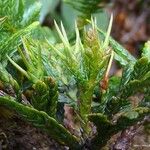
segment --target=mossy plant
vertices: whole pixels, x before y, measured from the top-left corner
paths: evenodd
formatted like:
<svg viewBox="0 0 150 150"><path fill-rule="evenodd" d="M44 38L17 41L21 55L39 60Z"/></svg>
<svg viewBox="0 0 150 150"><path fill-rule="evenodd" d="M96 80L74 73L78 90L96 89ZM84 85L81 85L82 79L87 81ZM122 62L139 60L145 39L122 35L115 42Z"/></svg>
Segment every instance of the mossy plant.
<svg viewBox="0 0 150 150"><path fill-rule="evenodd" d="M34 17L39 15L38 11L32 12L35 8L30 6L28 13L24 0L10 1L5 0L9 3L9 11L5 14L5 9L0 10L1 17L0 20L0 31L3 33L1 37L3 39L0 46L0 106L14 113L19 117L24 120L43 130L58 142L74 150L86 149L93 149L98 150L105 146L112 136L136 124L150 114L149 100L150 94L149 86L150 84L150 67L149 54L150 46L148 41L143 48L142 58L138 59L134 58L128 51L110 36L111 28L113 20L113 15L111 15L108 29L106 33L98 27L96 18L90 15L100 8L97 5L99 1L77 1L63 0L68 3L76 9L81 12L78 19L82 20L85 24L79 24L80 22L75 22L75 29L73 38L69 36L62 22L56 22L54 19L54 28L52 32L44 28L40 27L40 24ZM63 123L59 121L57 114L59 111L63 112L59 106L66 104L72 107L74 114L73 119L78 129L72 127L74 131L79 131L78 135L73 135L69 130L65 128ZM109 72L114 59L118 61L123 69L122 77L113 76L109 78ZM131 101L131 96L135 96L137 93L143 96L139 103L134 106ZM18 6L17 11L21 13L15 18L16 12L13 12L10 6ZM10 87L13 91L13 95L8 90ZM23 78L18 78L19 71ZM0 4L7 5L2 0ZM26 16L31 11L33 15ZM95 94L98 101L94 101ZM54 33L53 32L57 32L57 37ZM45 37L41 40L39 37ZM55 12L51 12L54 16ZM45 31L50 32L45 34ZM18 18L19 22L15 20ZM37 6L37 3L33 5Z"/></svg>

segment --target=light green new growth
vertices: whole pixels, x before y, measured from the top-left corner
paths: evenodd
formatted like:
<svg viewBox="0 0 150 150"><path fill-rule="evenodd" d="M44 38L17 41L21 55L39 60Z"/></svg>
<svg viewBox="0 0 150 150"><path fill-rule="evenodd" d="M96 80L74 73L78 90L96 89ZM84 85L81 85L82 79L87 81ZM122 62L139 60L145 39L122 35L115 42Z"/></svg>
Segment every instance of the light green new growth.
<svg viewBox="0 0 150 150"><path fill-rule="evenodd" d="M81 41L79 31L77 27L77 25L75 25L76 33L76 41L74 45L71 45L68 40L67 35L63 26L61 22L61 27L60 29L55 21L55 26L59 36L63 44L63 49L60 49L54 46L48 42L50 46L57 55L59 57L60 65L62 65L62 68L65 74L67 68L67 75L70 75L75 79L78 90L78 110L81 117L85 122L86 125L83 125L83 128L88 131L88 125L87 123L88 121L86 117L87 114L91 113L91 107L93 94L95 86L97 85L102 78L107 67L110 54L110 51L108 46L109 44L109 37L111 29L112 21L112 17L111 17L107 35L104 41L104 43L101 39L100 41L97 29L96 20L92 19L91 28L87 30L87 29L84 30L83 39L82 43Z"/></svg>
<svg viewBox="0 0 150 150"><path fill-rule="evenodd" d="M124 48L110 36L111 29L113 20L113 16L111 15L108 29L106 33L97 27L96 19L90 18L92 13L96 13L105 1L101 0L65 0L61 1L45 0L40 2L36 2L26 8L26 0L0 0L0 62L0 107L4 107L13 111L22 119L45 131L55 140L61 144L67 146L73 150L81 150L87 148L97 150L105 146L111 137L119 132L124 130L129 127L135 125L138 121L142 121L146 115L150 114L149 104L150 90L149 92L150 82L150 43L148 40L143 49L142 58L137 60ZM61 6L61 2L65 2L71 5L79 12L77 20L75 23L75 39L67 35L63 23L67 26L67 21L59 24L54 21L55 30L58 32L58 38L53 35L51 31L48 33L49 30L39 26L38 16L41 16L40 21L43 22L46 15L50 15L50 20L56 19L60 20L59 12L56 16L56 8ZM59 113L64 108L64 104L68 104L74 108L75 115L72 116L75 121L73 123L79 127L70 128L74 133L79 132L77 137L73 135L62 125L56 119L63 118L64 112ZM124 68L122 77L109 77L109 72L114 57ZM143 97L141 101L136 107L131 104L130 97L140 93ZM103 83L106 78L108 82L104 92L100 83ZM93 129L90 122L93 122L96 127L97 133L95 134L92 133ZM12 96L8 91L7 91L10 86L14 93ZM43 4L41 14L40 13L41 4ZM27 105L22 104L22 102L27 102ZM18 77L19 73L23 78ZM84 28L85 23L86 27Z"/></svg>
<svg viewBox="0 0 150 150"><path fill-rule="evenodd" d="M106 41L106 38L109 43L110 43L110 47L114 50L115 54L114 58L123 66L127 65L128 63L133 64L136 62L136 58L133 56L121 45L110 36L108 36L108 32L106 33L102 30L99 28L97 28L97 30L100 34ZM86 20L87 22L91 24L91 21L87 19ZM111 17L110 22L112 22L113 18L112 14Z"/></svg>
<svg viewBox="0 0 150 150"><path fill-rule="evenodd" d="M144 46L142 54L143 57L147 57L149 62L150 60L150 41L147 41Z"/></svg>
<svg viewBox="0 0 150 150"><path fill-rule="evenodd" d="M0 60L3 64L4 61L6 61L6 55L9 55L13 53L21 43L20 37L22 36L26 36L32 33L30 32L34 30L38 27L39 27L39 22L36 20L39 13L40 9L37 10L37 6L36 8L36 11L31 12L31 7L27 8L25 8L25 0L0 0L0 17L2 17L0 23L0 51L1 55L0 56ZM34 3L32 7L36 6L38 5L36 4L38 3ZM30 12L30 16L26 14L29 10Z"/></svg>
<svg viewBox="0 0 150 150"><path fill-rule="evenodd" d="M131 126L132 126L139 121L142 121L144 117L144 116L149 115L150 111L150 109L145 107L137 107L131 111L125 112L123 112L117 120L113 123L104 115L99 113L97 114L92 114L88 115L89 120L93 122L96 125L98 134L93 138L91 142L92 142L92 147L94 150L98 150L102 147L106 145L107 141L114 135L121 131L122 131Z"/></svg>

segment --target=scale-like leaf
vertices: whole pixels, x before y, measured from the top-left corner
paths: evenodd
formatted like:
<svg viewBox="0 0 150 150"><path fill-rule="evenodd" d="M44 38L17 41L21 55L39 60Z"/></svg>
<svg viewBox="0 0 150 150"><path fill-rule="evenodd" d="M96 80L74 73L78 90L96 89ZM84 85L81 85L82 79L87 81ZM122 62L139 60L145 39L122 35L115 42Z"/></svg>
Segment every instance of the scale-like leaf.
<svg viewBox="0 0 150 150"><path fill-rule="evenodd" d="M0 16L5 17L3 16L7 16L8 18L8 23L11 27L13 24L16 28L19 25L22 19L24 13L25 5L25 1L23 0L0 0Z"/></svg>
<svg viewBox="0 0 150 150"><path fill-rule="evenodd" d="M80 12L81 12L82 15L87 17L86 19L90 17L92 13L96 12L97 10L101 8L99 4L101 4L101 3L105 1L103 0L73 0L75 1L69 0L65 0L63 1L69 4L74 8Z"/></svg>
<svg viewBox="0 0 150 150"><path fill-rule="evenodd" d="M128 83L122 90L120 94L121 97L126 99L127 98L130 96L131 96L139 92L144 93L145 88L149 88L150 84L150 77L148 78L147 78L144 80L133 80Z"/></svg>
<svg viewBox="0 0 150 150"><path fill-rule="evenodd" d="M119 131L123 130L129 127L129 126L133 126L135 124L139 121L142 121L143 120L145 116L150 114L150 108L144 107L138 107L136 108L131 111L123 113L118 119L113 128L115 129L113 130Z"/></svg>
<svg viewBox="0 0 150 150"><path fill-rule="evenodd" d="M41 8L41 3L39 2L37 2L33 3L30 7L29 5L29 9L28 7L24 13L23 18L22 16L22 20L20 24L25 27L26 26L32 23L36 20L38 20Z"/></svg>
<svg viewBox="0 0 150 150"><path fill-rule="evenodd" d="M149 41L145 43L142 54L143 57L147 57L149 62L150 60L150 41Z"/></svg>
<svg viewBox="0 0 150 150"><path fill-rule="evenodd" d="M129 81L131 76L130 76L133 71L133 65L131 64L127 64L129 65L124 66L122 74L120 86L120 91Z"/></svg>
<svg viewBox="0 0 150 150"><path fill-rule="evenodd" d="M150 71L150 67L148 62L148 58L147 57L143 57L137 61L134 66L133 71L130 76L130 80L135 80L133 79L141 80L148 71Z"/></svg>
<svg viewBox="0 0 150 150"><path fill-rule="evenodd" d="M31 107L26 106L15 101L15 99L10 97L0 97L0 106L3 106L11 110L12 110L17 113L17 115L21 117L22 119L31 123L36 127L40 128L45 131L54 139L60 143L64 145L68 145L71 148L75 150L80 150L80 148L79 144L78 139L74 136L65 128L54 119L52 118L44 112L43 111L39 111Z"/></svg>
<svg viewBox="0 0 150 150"><path fill-rule="evenodd" d="M32 24L28 26L23 29L20 30L7 39L4 39L6 40L0 42L0 55L1 53L0 57L0 61L4 61L6 58L6 54L8 55L12 53L16 50L17 46L19 46L21 43L20 37L23 36L30 34L32 30L34 30L39 24L39 22L36 22L32 23Z"/></svg>
<svg viewBox="0 0 150 150"><path fill-rule="evenodd" d="M48 96L48 100L47 98L48 102L48 105L45 107L47 107L47 111L50 116L55 117L56 117L57 106L58 100L58 87L56 81L50 77L48 77L44 79L44 81L46 84L48 88L49 95Z"/></svg>
<svg viewBox="0 0 150 150"><path fill-rule="evenodd" d="M150 63L148 62L148 58L146 57L142 57L141 59L137 60L137 62L133 65L135 66L131 65L131 67L127 67L129 68L123 73L122 81L120 87L120 93L121 97L126 99L128 97L138 92L142 92L143 93L145 88L147 88L150 84L149 80L150 76Z"/></svg>
<svg viewBox="0 0 150 150"><path fill-rule="evenodd" d="M114 135L122 131L131 126L132 126L138 122L143 120L146 115L149 115L150 111L150 109L145 107L140 107L136 108L131 111L122 113L120 116L117 120L113 121L113 123L109 120L108 120L107 116L104 115L99 113L100 114L92 114L88 115L89 120L91 121L96 125L98 134L92 139L91 143L92 147L94 150L98 150L107 144L107 141Z"/></svg>
<svg viewBox="0 0 150 150"><path fill-rule="evenodd" d="M122 46L116 41L111 37L109 37L109 41L110 45L113 49L115 53L115 57L114 58L123 66L127 65L128 63L133 64L136 62L136 59ZM105 38L106 37L106 33L99 29L97 30L100 32L101 36Z"/></svg>

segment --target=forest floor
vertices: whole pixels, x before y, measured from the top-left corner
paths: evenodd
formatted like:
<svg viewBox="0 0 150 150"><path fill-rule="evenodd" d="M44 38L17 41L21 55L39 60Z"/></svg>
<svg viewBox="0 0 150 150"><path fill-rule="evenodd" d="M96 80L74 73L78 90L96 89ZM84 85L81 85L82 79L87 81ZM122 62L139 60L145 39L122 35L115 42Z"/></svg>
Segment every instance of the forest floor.
<svg viewBox="0 0 150 150"><path fill-rule="evenodd" d="M0 150L68 150L68 148L64 146L62 146L55 141L49 136L45 133L29 124L23 121L16 117L10 118L9 119L3 118L0 117ZM129 150L149 150L150 142L150 138L149 134L146 134L142 126L138 129L138 130L136 135L132 141L132 144ZM109 144L108 147L110 146Z"/></svg>
<svg viewBox="0 0 150 150"><path fill-rule="evenodd" d="M68 150L65 147L60 145L49 137L48 135L38 129L27 123L19 119L19 118L14 117L12 118L0 118L0 150Z"/></svg>

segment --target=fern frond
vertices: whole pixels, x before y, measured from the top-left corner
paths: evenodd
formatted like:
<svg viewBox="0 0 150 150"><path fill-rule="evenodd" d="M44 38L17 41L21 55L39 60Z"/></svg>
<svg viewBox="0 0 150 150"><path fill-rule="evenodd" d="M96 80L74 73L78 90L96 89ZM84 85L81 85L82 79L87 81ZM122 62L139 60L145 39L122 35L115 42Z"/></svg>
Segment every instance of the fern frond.
<svg viewBox="0 0 150 150"><path fill-rule="evenodd" d="M10 37L6 39L1 41L0 44L0 55L1 53L0 58L1 63L3 60L4 62L6 58L6 54L8 55L14 52L16 49L21 43L20 37L22 36L29 35L33 29L34 30L39 24L39 22L33 22L32 24L28 26L23 29L20 30L14 34Z"/></svg>
<svg viewBox="0 0 150 150"><path fill-rule="evenodd" d="M11 97L0 97L0 106L3 106L11 110L12 110L17 113L17 115L21 117L22 119L31 123L35 126L35 127L40 128L44 131L48 133L51 137L60 143L60 144L67 145L71 148L75 150L79 150L80 149L79 140L68 131L67 130L67 129L60 124L53 118L48 115L44 112L43 111L39 111L31 107L26 106L15 101L15 99Z"/></svg>
<svg viewBox="0 0 150 150"><path fill-rule="evenodd" d="M143 57L147 57L149 62L150 60L150 41L147 41L144 46L142 54Z"/></svg>
<svg viewBox="0 0 150 150"><path fill-rule="evenodd" d="M1 30L3 23L6 21L7 17L3 17L1 18L0 19L0 30Z"/></svg>
<svg viewBox="0 0 150 150"><path fill-rule="evenodd" d="M150 64L147 57L142 57L141 59L137 60L137 61L134 65L132 64L125 66L121 80L119 83L115 84L117 86L112 89L112 87L111 89L113 83L110 82L112 82L110 78L109 86L107 90L107 91L103 97L103 101L102 105L99 109L99 112L101 112L101 108L102 106L103 110L102 112L105 113L110 116L124 110L128 109L128 110L132 109L132 105L129 99L127 99L131 96L133 96L138 93L145 94L145 90L150 86Z"/></svg>
<svg viewBox="0 0 150 150"><path fill-rule="evenodd" d="M73 45L70 44L68 39L64 28L62 24L61 25L61 30L55 22L56 29L61 40L63 45L63 48L57 48L51 45L50 46L57 54L57 56L55 52L56 57L58 60L56 61L57 65L59 64L63 71L63 73L67 73L66 76L71 76L76 82L79 93L78 97L79 101L79 110L81 118L86 122L81 125L86 132L89 133L89 130L88 121L85 115L89 114L91 111L92 98L94 89L104 74L109 58L109 51L107 50L108 46L108 41L106 38L105 42L101 41L99 37L97 29L96 20L92 19L92 24L90 29L85 29L84 32L83 37L83 41L82 43L80 37L79 32L77 26L75 27L76 31L76 43ZM110 33L111 32L108 32L108 37Z"/></svg>
<svg viewBox="0 0 150 150"><path fill-rule="evenodd" d="M134 63L136 62L136 58L133 56L122 46L110 36L109 39L110 46L112 47L115 53L115 54L114 58L122 65L124 66L128 64L129 63L135 64ZM106 33L102 31L102 30L98 28L99 33L100 31L101 36L105 37L104 38L106 37Z"/></svg>
<svg viewBox="0 0 150 150"><path fill-rule="evenodd" d="M148 71L150 71L150 65L149 67L150 64L148 62L148 58L147 57L143 57L141 58L136 62L134 66L133 71L130 76L130 80L137 79L141 80Z"/></svg>
<svg viewBox="0 0 150 150"><path fill-rule="evenodd" d="M63 1L69 4L74 8L80 12L82 17L83 15L85 19L90 18L91 14L95 12L99 9L100 9L100 5L99 4L105 1L103 0L72 0L74 1L70 0L65 0Z"/></svg>
<svg viewBox="0 0 150 150"><path fill-rule="evenodd" d="M97 27L97 31L99 32L102 37L103 38L108 40L106 41L109 41L110 46L111 46L115 53L115 54L114 58L123 66L125 66L129 63L134 65L136 61L136 58L129 53L128 50L127 50L121 45L110 36L108 37L110 38L106 38L107 36L108 31L106 34L104 31ZM88 19L86 19L87 22L91 24L92 22ZM111 22L113 21L110 21L109 26L111 26Z"/></svg>
<svg viewBox="0 0 150 150"><path fill-rule="evenodd" d="M120 90L121 94L120 92L121 97L127 98L128 97L138 92L139 92L143 93L146 87L147 88L150 84L149 80L150 78L150 64L147 57L142 57L141 59L137 60L137 61L133 67L134 68L130 69L129 75L126 75L131 77L128 78L128 82L126 79L126 83L123 84L123 86L121 85L122 88ZM123 78L125 77L124 75ZM128 73L127 71L126 73ZM124 78L123 80L125 80Z"/></svg>
<svg viewBox="0 0 150 150"><path fill-rule="evenodd" d="M149 115L150 111L150 109L148 108L143 107L139 107L137 108L136 108L131 111L122 113L118 119L114 121L116 123L112 123L112 120L109 120L105 115L98 113L100 114L92 114L88 115L89 120L93 122L96 125L98 134L92 139L91 144L93 149L98 150L107 144L107 141L114 135L124 130L129 127L134 125L140 121L142 121L146 115Z"/></svg>
<svg viewBox="0 0 150 150"><path fill-rule="evenodd" d="M21 72L33 85L32 88L34 90L32 90L30 98L31 98L31 103L33 106L35 108L40 111L44 111L50 115L51 116L55 117L56 113L57 104L58 98L58 92L57 85L54 80L50 77L45 77L46 75L46 71L43 64L42 56L41 52L41 48L39 45L39 43L32 43L31 40L29 44L29 41L27 39L23 38L22 37L22 42L24 47L24 51L19 48L18 47L18 51L26 68L26 69L21 68L18 64L13 61L9 56L7 56L9 60L15 68Z"/></svg>
<svg viewBox="0 0 150 150"><path fill-rule="evenodd" d="M24 27L32 23L36 20L38 20L41 8L41 3L40 2L36 2L34 3L24 12L21 23L20 24Z"/></svg>
<svg viewBox="0 0 150 150"><path fill-rule="evenodd" d="M8 18L8 24L10 25L14 25L15 27L19 26L20 23L22 19L24 13L25 7L25 1L23 0L0 0L0 16L5 17L3 16L7 16Z"/></svg>
<svg viewBox="0 0 150 150"><path fill-rule="evenodd" d="M8 73L8 72L2 64L0 62L0 72L1 76L0 77L0 81L3 82L4 87L8 87L9 86L14 87L12 88L16 91L19 91L19 86L17 82L12 76L12 75Z"/></svg>

